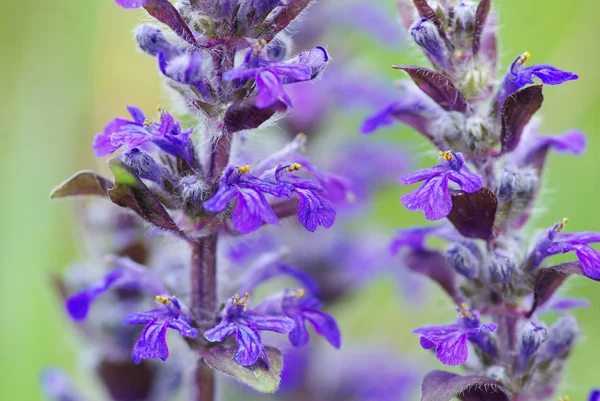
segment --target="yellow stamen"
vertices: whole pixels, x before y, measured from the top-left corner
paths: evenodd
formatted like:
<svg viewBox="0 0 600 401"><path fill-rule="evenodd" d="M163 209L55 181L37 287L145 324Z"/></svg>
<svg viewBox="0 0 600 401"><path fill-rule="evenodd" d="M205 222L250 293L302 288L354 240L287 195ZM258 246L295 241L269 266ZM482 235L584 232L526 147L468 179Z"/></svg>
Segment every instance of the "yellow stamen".
<svg viewBox="0 0 600 401"><path fill-rule="evenodd" d="M439 157L443 158L444 160L448 161L452 160L453 157L450 151L446 150L448 151L440 152L439 153Z"/></svg>
<svg viewBox="0 0 600 401"><path fill-rule="evenodd" d="M520 56L518 61L517 62L518 65L523 65L531 56L530 52L526 51Z"/></svg>
<svg viewBox="0 0 600 401"><path fill-rule="evenodd" d="M170 299L168 297L160 296L156 296L155 299L158 302L162 304L167 305L170 303Z"/></svg>
<svg viewBox="0 0 600 401"><path fill-rule="evenodd" d="M146 127L153 124L153 121L152 121L148 119L146 119L143 124L144 126L145 127Z"/></svg>
<svg viewBox="0 0 600 401"><path fill-rule="evenodd" d="M296 171L297 171L301 169L302 167L303 166L298 163L294 163L285 169L289 172Z"/></svg>
<svg viewBox="0 0 600 401"><path fill-rule="evenodd" d="M237 169L240 174L244 174L250 171L251 167L248 165L244 165L246 166L241 166Z"/></svg>
<svg viewBox="0 0 600 401"><path fill-rule="evenodd" d="M569 401L569 396L564 396L566 397L559 397L559 401Z"/></svg>
<svg viewBox="0 0 600 401"><path fill-rule="evenodd" d="M261 39L259 43L260 43L261 46L266 46L267 42L265 39Z"/></svg>
<svg viewBox="0 0 600 401"><path fill-rule="evenodd" d="M304 289L303 288L299 288L297 291L297 297L299 298L303 298L305 295L306 294Z"/></svg>
<svg viewBox="0 0 600 401"><path fill-rule="evenodd" d="M472 314L471 314L469 306L465 303L462 303L458 311L458 316L462 318L471 318Z"/></svg>
<svg viewBox="0 0 600 401"><path fill-rule="evenodd" d="M241 295L237 294L234 295L235 303L236 306L241 306L243 307L243 311L247 311L247 305L250 299L250 295L249 292L245 292L244 297L244 298L240 300L240 296Z"/></svg>
<svg viewBox="0 0 600 401"><path fill-rule="evenodd" d="M157 112L161 115L166 111L159 105L158 105L156 109Z"/></svg>
<svg viewBox="0 0 600 401"><path fill-rule="evenodd" d="M558 232L562 232L565 228L567 223L568 223L569 219L567 218L563 218L562 220L558 222L558 226L557 230Z"/></svg>

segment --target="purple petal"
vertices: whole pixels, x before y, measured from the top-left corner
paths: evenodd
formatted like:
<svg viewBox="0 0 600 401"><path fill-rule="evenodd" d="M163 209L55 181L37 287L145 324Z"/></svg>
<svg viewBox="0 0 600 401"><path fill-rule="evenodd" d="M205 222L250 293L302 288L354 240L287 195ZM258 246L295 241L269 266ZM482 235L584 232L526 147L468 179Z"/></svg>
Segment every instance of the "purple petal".
<svg viewBox="0 0 600 401"><path fill-rule="evenodd" d="M593 390L591 394L590 395L589 401L600 401L600 390Z"/></svg>
<svg viewBox="0 0 600 401"><path fill-rule="evenodd" d="M294 321L288 317L280 316L273 316L258 314L252 314L248 311L249 319L257 330L261 330L272 331L277 333L286 334L290 332L294 327Z"/></svg>
<svg viewBox="0 0 600 401"><path fill-rule="evenodd" d="M298 81L305 81L311 79L311 69L309 65L305 64L279 63L269 63L268 69L272 72L280 76L280 78L284 80L284 83L288 79L295 82Z"/></svg>
<svg viewBox="0 0 600 401"><path fill-rule="evenodd" d="M119 281L124 275L124 270L120 268L111 271L105 275L102 279L83 291L72 295L66 299L65 304L67 310L72 319L76 321L81 321L85 320L87 316L92 303L96 297L107 291Z"/></svg>
<svg viewBox="0 0 600 401"><path fill-rule="evenodd" d="M440 227L436 226L430 226L428 227L419 227L396 230L396 235L390 245L390 252L395 255L402 249L406 247L412 249L419 250L424 248L425 242L429 236L435 232Z"/></svg>
<svg viewBox="0 0 600 401"><path fill-rule="evenodd" d="M424 212L426 219L431 220L439 220L447 216L450 212L452 208L452 200L448 191L448 177L445 175L431 178L424 183L420 188L413 192L402 196L401 198L402 202L406 208L413 211L420 210Z"/></svg>
<svg viewBox="0 0 600 401"><path fill-rule="evenodd" d="M300 200L297 213L299 220L308 231L313 232L317 229L318 226L322 226L325 228L329 228L334 224L336 213L334 206L331 202L313 191L306 189L297 188L296 191Z"/></svg>
<svg viewBox="0 0 600 401"><path fill-rule="evenodd" d="M236 325L228 320L223 319L218 325L211 329L205 331L204 336L208 341L213 342L222 342L226 338L231 335L235 333L236 329Z"/></svg>
<svg viewBox="0 0 600 401"><path fill-rule="evenodd" d="M449 265L445 256L439 252L422 249L420 250L414 250L408 253L404 258L404 262L409 269L414 272L428 277L438 284L458 305L462 302L461 297L457 292L456 277L456 271Z"/></svg>
<svg viewBox="0 0 600 401"><path fill-rule="evenodd" d="M284 90L280 78L274 73L267 70L258 74L256 78L256 83L258 94L255 104L257 108L261 109L269 107L276 103L280 100L289 106L291 104L291 100Z"/></svg>
<svg viewBox="0 0 600 401"><path fill-rule="evenodd" d="M544 84L551 85L558 85L571 80L578 80L579 76L571 72L563 71L549 65L536 65L527 68L530 72L541 80Z"/></svg>
<svg viewBox="0 0 600 401"><path fill-rule="evenodd" d="M258 229L264 223L275 225L279 225L279 221L273 210L262 193L248 189L244 189L237 192L237 205L232 216L232 220L233 224L238 231L242 233L249 233Z"/></svg>
<svg viewBox="0 0 600 401"><path fill-rule="evenodd" d="M227 81L231 81L237 79L245 80L256 77L259 72L259 68L253 68L249 69L243 66L229 71L223 74L223 79Z"/></svg>
<svg viewBox="0 0 600 401"><path fill-rule="evenodd" d="M149 323L143 330L133 348L132 353L132 358L136 364L141 364L142 359L155 358L159 358L164 361L168 358L169 354L168 348L166 340L167 323L157 324Z"/></svg>
<svg viewBox="0 0 600 401"><path fill-rule="evenodd" d="M135 106L129 105L126 106L126 107L131 116L134 120L135 122L139 124L143 124L145 120L146 120L145 115L142 110Z"/></svg>
<svg viewBox="0 0 600 401"><path fill-rule="evenodd" d="M432 167L423 169L401 176L399 180L401 184L407 185L411 185L421 181L423 181L439 175L444 172L448 170L447 166L439 165Z"/></svg>
<svg viewBox="0 0 600 401"><path fill-rule="evenodd" d="M289 334L289 338L290 342L294 347L299 348L305 346L309 341L309 335L308 331L305 326L304 318L300 315L296 315L293 320L295 324L293 330Z"/></svg>
<svg viewBox="0 0 600 401"><path fill-rule="evenodd" d="M169 320L168 327L176 330L184 337L195 338L198 336L198 330L190 325L188 322L181 318L173 320Z"/></svg>
<svg viewBox="0 0 600 401"><path fill-rule="evenodd" d="M333 317L320 311L312 309L313 310L304 310L303 314L306 319L311 322L316 332L327 340L331 345L337 349L339 349L341 345L341 334L338 325Z"/></svg>
<svg viewBox="0 0 600 401"><path fill-rule="evenodd" d="M552 245L547 251L549 255L560 253L574 252L581 263L581 267L585 276L594 280L600 280L600 253L593 248L585 244L581 244L577 243L573 244L563 243Z"/></svg>
<svg viewBox="0 0 600 401"><path fill-rule="evenodd" d="M163 307L159 307L148 311L134 313L127 316L124 321L125 324L137 325L138 324L147 324L151 322L159 319L163 320L166 318L170 317L169 311Z"/></svg>
<svg viewBox="0 0 600 401"><path fill-rule="evenodd" d="M437 344L436 353L438 360L448 366L456 366L465 362L468 358L467 337L466 333L459 336L450 336Z"/></svg>
<svg viewBox="0 0 600 401"><path fill-rule="evenodd" d="M149 0L116 0L116 3L120 6L124 8L133 9L141 7L147 4Z"/></svg>
<svg viewBox="0 0 600 401"><path fill-rule="evenodd" d="M244 325L237 326L236 339L238 346L238 350L235 356L235 360L242 366L249 366L254 364L262 354L267 365L269 365L268 358L260 336L257 330Z"/></svg>
<svg viewBox="0 0 600 401"><path fill-rule="evenodd" d="M212 213L217 213L221 212L227 208L229 203L235 196L239 191L239 189L235 187L229 187L225 185L221 185L210 199L206 201L203 205L204 209Z"/></svg>

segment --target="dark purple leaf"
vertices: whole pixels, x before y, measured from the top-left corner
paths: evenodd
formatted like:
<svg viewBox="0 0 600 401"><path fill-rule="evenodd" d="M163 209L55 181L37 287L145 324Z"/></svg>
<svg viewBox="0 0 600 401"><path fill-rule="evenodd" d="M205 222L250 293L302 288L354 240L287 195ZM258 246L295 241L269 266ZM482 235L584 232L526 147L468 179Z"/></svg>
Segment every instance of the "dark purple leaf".
<svg viewBox="0 0 600 401"><path fill-rule="evenodd" d="M224 119L225 129L227 133L232 133L243 130L249 129L253 129L258 127L270 118L277 112L282 112L286 111L287 107L283 102L279 101L271 107L264 109L260 109L255 106L256 97L252 97L232 103L226 111Z"/></svg>
<svg viewBox="0 0 600 401"><path fill-rule="evenodd" d="M163 229L169 230L181 235L183 235L164 207L158 199L142 181L142 180L133 173L130 168L119 159L113 159L108 163L115 177L115 187L108 191L108 194L113 203L132 210L145 220Z"/></svg>
<svg viewBox="0 0 600 401"><path fill-rule="evenodd" d="M502 108L501 119L502 117L502 131L501 135L502 153L510 152L516 148L520 140L524 128L536 112L541 108L543 101L542 85L532 85L516 92L506 99Z"/></svg>
<svg viewBox="0 0 600 401"><path fill-rule="evenodd" d="M168 26L182 38L192 45L196 45L196 41L194 35L177 9L167 0L150 0L144 7L151 16Z"/></svg>
<svg viewBox="0 0 600 401"><path fill-rule="evenodd" d="M52 192L50 196L51 199L75 196L89 195L106 196L108 191L114 186L113 182L91 171L80 171L55 188Z"/></svg>
<svg viewBox="0 0 600 401"><path fill-rule="evenodd" d="M452 194L452 208L448 218L462 235L466 237L488 240L492 238L494 234L494 224L498 202L496 195L490 190L485 187L475 192Z"/></svg>
<svg viewBox="0 0 600 401"><path fill-rule="evenodd" d="M100 363L97 368L97 372L105 388L111 396L111 400L118 401L143 400L147 399L155 383L156 375L156 365L146 363L137 365L131 360L125 361L109 361L107 360Z"/></svg>
<svg viewBox="0 0 600 401"><path fill-rule="evenodd" d="M472 48L473 54L474 56L479 52L481 40L481 36L487 20L487 18L491 8L491 0L481 0L478 6L475 17Z"/></svg>
<svg viewBox="0 0 600 401"><path fill-rule="evenodd" d="M421 18L425 18L431 21L436 27L440 36L444 41L449 49L452 47L448 39L444 29L442 21L438 17L435 11L429 5L426 0L413 0L415 6Z"/></svg>
<svg viewBox="0 0 600 401"><path fill-rule="evenodd" d="M203 351L202 356L205 362L214 369L222 373L234 378L257 391L269 394L273 393L278 389L281 378L280 376L283 368L283 362L281 353L278 349L271 347L265 347L267 352L270 364L269 369L261 358L253 366L245 367L240 365L233 359L238 349L234 348L228 348L218 345Z"/></svg>
<svg viewBox="0 0 600 401"><path fill-rule="evenodd" d="M509 401L511 397L500 383L488 377L480 376L461 376L453 373L442 371L432 371L425 376L422 385L422 394L421 401L449 401L456 397L464 401Z"/></svg>
<svg viewBox="0 0 600 401"><path fill-rule="evenodd" d="M445 256L439 252L424 249L418 250L410 250L404 257L404 262L409 269L414 272L428 277L435 282L458 304L461 302L456 290L456 273L449 265Z"/></svg>
<svg viewBox="0 0 600 401"><path fill-rule="evenodd" d="M441 73L430 69L416 66L394 66L393 68L402 70L408 73L413 80L419 87L423 91L442 107L447 111L451 111L466 112L468 107L468 103L462 94L454 85L450 79Z"/></svg>
<svg viewBox="0 0 600 401"><path fill-rule="evenodd" d="M540 269L536 276L534 284L534 302L532 308L528 314L529 318L536 310L536 309L544 305L554 294L557 291L564 281L572 275L584 275L580 262L568 262L562 264Z"/></svg>
<svg viewBox="0 0 600 401"><path fill-rule="evenodd" d="M287 27L313 0L293 0L295 1L290 1L281 6L272 19L268 18L265 24L257 29L255 31L252 37L263 38L269 42L281 31Z"/></svg>

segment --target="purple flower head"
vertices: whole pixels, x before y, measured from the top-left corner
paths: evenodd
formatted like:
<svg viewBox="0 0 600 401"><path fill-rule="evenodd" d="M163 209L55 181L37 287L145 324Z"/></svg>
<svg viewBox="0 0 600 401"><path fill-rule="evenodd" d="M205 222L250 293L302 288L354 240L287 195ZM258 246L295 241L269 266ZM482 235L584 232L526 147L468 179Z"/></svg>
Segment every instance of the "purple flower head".
<svg viewBox="0 0 600 401"><path fill-rule="evenodd" d="M133 325L140 324L146 324L132 350L132 358L136 364L141 363L142 359L153 358L159 358L164 361L169 357L169 352L166 340L166 333L168 328L176 330L183 336L195 339L198 335L198 330L190 325L192 319L190 314L186 307L175 297L156 296L156 301L162 304L157 308L145 312L135 313L126 317L124 323Z"/></svg>
<svg viewBox="0 0 600 401"><path fill-rule="evenodd" d="M248 366L252 365L262 356L265 363L269 366L268 357L260 335L258 330L265 330L283 334L289 333L294 327L294 321L286 317L280 316L272 316L258 313L248 309L249 299L249 295L247 292L242 300L238 294L229 299L222 313L222 320L218 325L204 333L204 337L211 342L221 342L231 335L235 333L238 346L238 351L235 356L235 360L242 366Z"/></svg>
<svg viewBox="0 0 600 401"><path fill-rule="evenodd" d="M438 30L433 22L425 18L422 18L414 23L411 27L409 31L414 40L425 52L435 66L445 71L451 71L451 62L448 53L447 46L440 36Z"/></svg>
<svg viewBox="0 0 600 401"><path fill-rule="evenodd" d="M422 210L428 220L438 220L447 216L450 212L452 208L452 202L448 187L449 180L458 184L464 192L471 193L479 190L482 186L482 178L478 175L471 172L465 164L465 160L462 154L451 151L440 152L442 162L437 166L420 170L410 174L405 175L400 178L401 183L407 185L414 184L421 181L426 181L420 188L413 192L400 197L403 203L409 210Z"/></svg>
<svg viewBox="0 0 600 401"><path fill-rule="evenodd" d="M47 368L40 374L40 382L41 392L46 396L48 400L55 401L82 401L83 399L74 390L70 379L66 373L61 370L54 368Z"/></svg>
<svg viewBox="0 0 600 401"><path fill-rule="evenodd" d="M190 139L193 129L182 131L180 123L173 118L171 114L161 109L161 119L159 124L147 119L141 110L133 106L126 106L134 121L117 118L107 124L103 132L96 135L93 144L93 149L97 157L108 156L124 146L129 149L144 148L150 144L153 144L165 152L174 156L178 156L193 166L194 151Z"/></svg>
<svg viewBox="0 0 600 401"><path fill-rule="evenodd" d="M578 75L571 72L563 71L552 66L548 65L536 65L528 67L524 67L525 62L530 58L530 52L525 52L514 60L500 85L495 101L500 112L507 97L508 97L523 87L530 84L534 84L533 78L537 76L544 84L551 85L556 85L561 84L567 81L578 79Z"/></svg>
<svg viewBox="0 0 600 401"><path fill-rule="evenodd" d="M232 215L232 222L236 229L242 233L249 233L258 229L263 223L279 225L279 220L265 197L265 193L271 194L277 196L281 196L282 189L276 185L264 181L249 173L251 167L247 166L232 167L226 169L218 184L217 190L211 198L204 203L204 207L208 212L217 213L221 212L227 208L229 203L232 199L236 198L237 203Z"/></svg>
<svg viewBox="0 0 600 401"><path fill-rule="evenodd" d="M127 289L135 289L147 292L156 293L165 293L166 289L161 281L145 267L134 262L127 258L112 257L110 262L118 267L110 271L100 280L83 290L68 297L65 302L66 309L73 320L78 321L82 321L86 319L90 308L95 299L100 295L112 288Z"/></svg>
<svg viewBox="0 0 600 401"><path fill-rule="evenodd" d="M594 389L590 394L589 401L600 401L600 389Z"/></svg>
<svg viewBox="0 0 600 401"><path fill-rule="evenodd" d="M283 195L287 192L291 194L295 194L299 200L297 215L299 220L308 231L314 232L320 225L328 229L333 225L336 215L336 211L332 202L323 196L324 188L320 185L312 180L300 177L292 173L300 170L303 166L298 163L282 164L274 168L263 173L260 178L266 182L271 182L280 187ZM322 182L326 184L332 181L323 176ZM345 186L340 192L346 193Z"/></svg>
<svg viewBox="0 0 600 401"><path fill-rule="evenodd" d="M429 126L431 121L442 114L443 110L436 102L417 87L413 82L406 81L402 81L398 84L402 92L400 99L389 103L383 108L365 120L361 126L361 133L365 134L369 134L384 126L392 125L396 121L402 122L410 126L422 134L431 139L432 138Z"/></svg>
<svg viewBox="0 0 600 401"><path fill-rule="evenodd" d="M300 54L288 62L272 61L268 59L266 50L267 42L260 39L247 52L243 65L228 72L223 75L224 80L240 80L244 82L254 78L258 93L255 105L259 108L268 108L280 100L291 107L291 100L284 90L283 85L313 79L320 73L330 58L324 48L319 47Z"/></svg>
<svg viewBox="0 0 600 401"><path fill-rule="evenodd" d="M294 328L289 334L289 340L294 347L302 347L308 343L309 339L309 334L306 328L306 321L310 322L313 326L318 334L324 337L330 344L336 348L340 348L341 344L341 333L334 318L330 315L317 310L323 307L323 303L303 289L299 289L295 291L286 290L266 299L257 306L257 310L267 314L284 314L294 320Z"/></svg>
<svg viewBox="0 0 600 401"><path fill-rule="evenodd" d="M527 126L519 143L515 150L510 154L510 158L513 163L518 166L524 166L531 165L540 171L544 165L547 155L550 150L554 150L560 153L570 153L576 155L580 155L585 152L586 146L586 137L584 133L579 130L570 130L560 135L539 135L538 130L540 125L540 121L535 121Z"/></svg>
<svg viewBox="0 0 600 401"><path fill-rule="evenodd" d="M546 257L557 254L563 253L574 252L580 262L584 275L594 280L600 280L600 253L588 244L600 241L600 233L592 232L562 233L568 220L566 218L555 224L538 243L531 254L530 259L531 269L537 268Z"/></svg>
<svg viewBox="0 0 600 401"><path fill-rule="evenodd" d="M472 342L484 351L493 355L495 351L487 333L496 331L498 327L497 323L481 324L478 311L470 311L465 304L462 304L459 313L459 318L457 323L449 325L424 327L414 330L413 333L421 335L420 344L425 349L436 348L436 358L446 365L453 366L460 365L466 361L468 357L467 339Z"/></svg>

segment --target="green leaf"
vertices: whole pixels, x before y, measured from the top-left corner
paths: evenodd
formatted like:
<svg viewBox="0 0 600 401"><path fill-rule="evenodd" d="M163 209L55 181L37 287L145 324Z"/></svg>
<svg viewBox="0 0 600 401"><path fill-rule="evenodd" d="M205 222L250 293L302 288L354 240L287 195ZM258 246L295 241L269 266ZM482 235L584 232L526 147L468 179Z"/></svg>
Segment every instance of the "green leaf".
<svg viewBox="0 0 600 401"><path fill-rule="evenodd" d="M183 232L179 229L159 200L134 172L119 159L113 159L109 162L109 166L115 177L115 186L107 192L113 203L132 210L145 220L163 229L169 230L181 235L185 236Z"/></svg>
<svg viewBox="0 0 600 401"><path fill-rule="evenodd" d="M107 196L107 192L114 186L113 182L91 171L80 171L75 174L59 185L52 191L50 198L53 199L66 197L88 195Z"/></svg>
<svg viewBox="0 0 600 401"><path fill-rule="evenodd" d="M270 364L270 368L268 368L263 360L259 359L254 365L247 367L239 365L234 359L237 350L233 348L227 348L219 345L208 349L203 352L203 358L206 363L214 369L222 373L234 378L257 391L269 394L274 393L279 387L283 365L283 361L281 351L276 348L265 346Z"/></svg>

